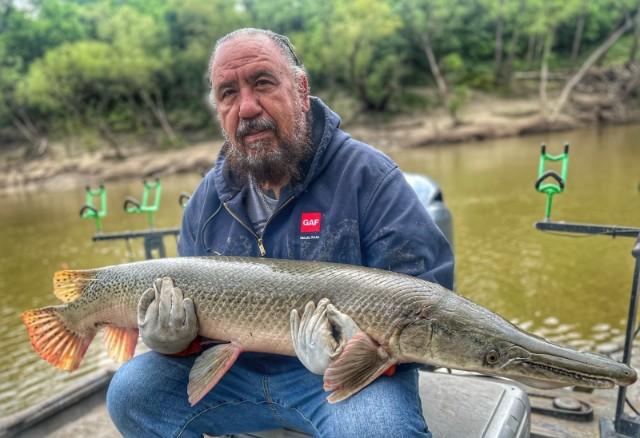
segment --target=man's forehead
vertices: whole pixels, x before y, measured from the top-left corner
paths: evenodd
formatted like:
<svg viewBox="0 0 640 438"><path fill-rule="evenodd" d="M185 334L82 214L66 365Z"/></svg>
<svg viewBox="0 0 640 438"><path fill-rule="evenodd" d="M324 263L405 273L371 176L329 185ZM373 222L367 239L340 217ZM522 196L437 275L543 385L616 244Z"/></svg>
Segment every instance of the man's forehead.
<svg viewBox="0 0 640 438"><path fill-rule="evenodd" d="M219 46L215 54L212 64L212 74L211 78L213 82L217 82L223 79L225 75L232 71L251 63L262 63L271 64L275 69L281 70L287 67L287 61L284 55L272 40L263 35L257 34L238 35L230 40L226 41Z"/></svg>

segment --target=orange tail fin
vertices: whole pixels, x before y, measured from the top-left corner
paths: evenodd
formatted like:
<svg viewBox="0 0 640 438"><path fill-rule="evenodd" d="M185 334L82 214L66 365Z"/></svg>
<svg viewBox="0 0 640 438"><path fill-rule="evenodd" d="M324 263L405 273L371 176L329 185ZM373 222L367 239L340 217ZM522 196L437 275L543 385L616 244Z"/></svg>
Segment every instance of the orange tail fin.
<svg viewBox="0 0 640 438"><path fill-rule="evenodd" d="M21 316L24 323L28 330L29 337L34 350L44 359L58 368L70 371L77 369L85 353L95 334L93 333L83 336L77 334L67 328L63 317L56 307L47 307L23 312Z"/></svg>

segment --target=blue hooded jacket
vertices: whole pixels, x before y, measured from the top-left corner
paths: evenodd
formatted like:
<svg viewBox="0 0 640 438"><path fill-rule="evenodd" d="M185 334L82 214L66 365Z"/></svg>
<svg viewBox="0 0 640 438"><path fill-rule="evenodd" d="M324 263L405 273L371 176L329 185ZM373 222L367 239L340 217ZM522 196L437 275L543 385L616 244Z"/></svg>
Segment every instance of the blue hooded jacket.
<svg viewBox="0 0 640 438"><path fill-rule="evenodd" d="M284 186L276 212L267 223L262 238L255 234L243 205L242 190L225 164L224 148L214 167L205 177L189 201L184 213L178 249L180 256L201 256L214 255L267 257L271 258L326 261L372 267L408 274L452 288L454 265L452 251L449 244L436 226L394 162L373 147L353 139L339 128L340 118L318 98L311 98L312 120L312 138L316 150L309 162L303 164L304 176L299 184Z"/></svg>

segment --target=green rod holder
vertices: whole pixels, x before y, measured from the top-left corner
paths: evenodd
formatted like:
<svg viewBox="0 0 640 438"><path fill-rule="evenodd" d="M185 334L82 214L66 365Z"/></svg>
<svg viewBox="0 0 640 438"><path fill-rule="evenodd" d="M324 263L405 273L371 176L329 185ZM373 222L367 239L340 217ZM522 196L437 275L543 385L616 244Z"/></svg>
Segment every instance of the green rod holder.
<svg viewBox="0 0 640 438"><path fill-rule="evenodd" d="M191 196L191 194L185 192L181 192L178 198L178 203L182 209L186 208L188 202Z"/></svg>
<svg viewBox="0 0 640 438"><path fill-rule="evenodd" d="M143 180L143 189L142 200L140 203L136 198L130 197L126 198L123 206L125 213L133 214L146 213L148 222L150 228L154 228L155 224L155 214L158 210L160 205L162 190L162 186L159 179L157 178L153 181ZM149 202L153 197L153 203ZM151 193L153 190L153 196Z"/></svg>
<svg viewBox="0 0 640 438"><path fill-rule="evenodd" d="M94 219L97 233L102 232L102 218L106 217L107 213L107 202L106 189L103 184L101 184L97 189L93 189L89 186L85 186L85 204L81 208L79 214L82 219ZM99 199L99 208L94 200Z"/></svg>
<svg viewBox="0 0 640 438"><path fill-rule="evenodd" d="M546 152L546 144L542 144L538 172L538 177L535 183L535 187L537 191L546 194L547 198L546 202L545 221L550 220L554 196L564 191L568 168L569 149L570 145L565 142L563 154L557 155L551 155ZM556 162L561 160L561 175L553 170L546 170L546 161Z"/></svg>

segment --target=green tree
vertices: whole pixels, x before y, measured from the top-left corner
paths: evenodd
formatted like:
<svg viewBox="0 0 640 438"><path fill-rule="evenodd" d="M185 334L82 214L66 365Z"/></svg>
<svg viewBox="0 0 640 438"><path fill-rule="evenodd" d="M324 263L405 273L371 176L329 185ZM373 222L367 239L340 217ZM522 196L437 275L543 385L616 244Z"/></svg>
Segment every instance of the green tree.
<svg viewBox="0 0 640 438"><path fill-rule="evenodd" d="M314 18L310 18L305 33L294 33L294 39L302 49L303 57L312 77L331 87L339 85L354 93L364 110L384 111L388 106L390 98L398 88L402 73L402 55L397 49L398 40L395 35L401 24L399 17L386 0L355 0L351 2L333 0L327 4L314 7Z"/></svg>
<svg viewBox="0 0 640 438"><path fill-rule="evenodd" d="M528 34L532 35L537 39L542 42L541 50L540 71L539 96L541 114L545 115L548 111L548 104L547 87L549 68L549 61L551 56L557 30L561 23L575 15L576 11L579 10L581 0L570 0L559 2L555 0L528 0L525 12L528 19L528 24L526 28Z"/></svg>
<svg viewBox="0 0 640 438"><path fill-rule="evenodd" d="M77 122L85 126L94 128L110 146L118 158L123 156L120 144L114 130L114 126L122 125L122 115L130 114L127 110L128 98L133 90L139 89L146 78L145 71L145 60L122 59L121 54L112 46L106 43L97 41L83 41L64 44L48 51L44 58L33 63L24 79L18 83L17 94L20 101L43 112L48 112L52 117L68 126L77 126ZM124 128L131 128L125 121Z"/></svg>
<svg viewBox="0 0 640 438"><path fill-rule="evenodd" d="M26 73L31 63L42 57L47 50L66 41L76 41L85 37L86 29L83 24L79 5L52 1L44 3L38 11L37 16L14 6L9 1L1 11L0 54L0 106L0 123L4 120L12 125L28 143L24 153L28 158L46 153L48 142L46 134L48 118L48 114L39 112L24 101L17 98L17 86Z"/></svg>
<svg viewBox="0 0 640 438"><path fill-rule="evenodd" d="M419 47L427 61L430 72L435 82L438 93L455 124L459 124L458 111L463 102L469 94L469 90L461 81L465 74L465 64L462 53L465 31L467 24L477 12L476 7L465 0L404 0L400 6L405 27L411 41Z"/></svg>
<svg viewBox="0 0 640 438"><path fill-rule="evenodd" d="M208 60L216 40L232 30L248 25L247 14L234 3L224 0L171 0L168 6L165 18L168 28L169 63L165 66L167 73L172 76L170 88L166 90L168 102L174 110L183 114L180 125L185 128L199 128L210 125L208 97L207 92L209 87L208 68Z"/></svg>
<svg viewBox="0 0 640 438"><path fill-rule="evenodd" d="M99 23L97 27L97 35L100 40L107 42L115 52L119 60L119 74L122 81L130 91L129 99L130 105L134 106L138 98L160 126L171 144L176 145L179 141L170 121L165 106L165 95L164 90L170 89L172 80L171 67L171 50L168 44L168 31L164 22L155 20L153 16L142 14L129 6L121 6L108 19ZM133 114L137 113L134 108Z"/></svg>

